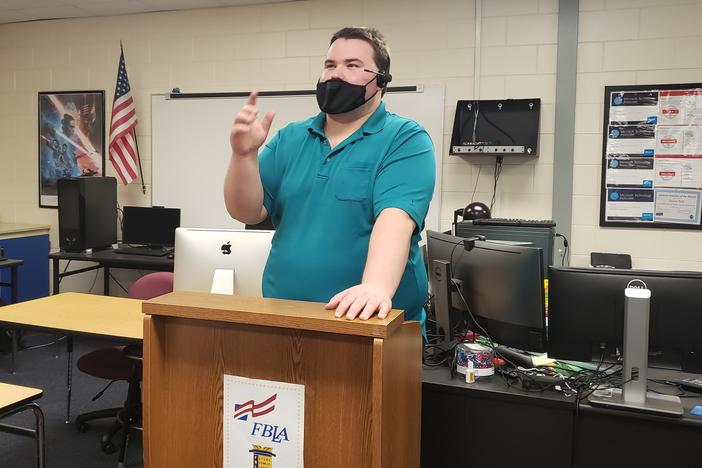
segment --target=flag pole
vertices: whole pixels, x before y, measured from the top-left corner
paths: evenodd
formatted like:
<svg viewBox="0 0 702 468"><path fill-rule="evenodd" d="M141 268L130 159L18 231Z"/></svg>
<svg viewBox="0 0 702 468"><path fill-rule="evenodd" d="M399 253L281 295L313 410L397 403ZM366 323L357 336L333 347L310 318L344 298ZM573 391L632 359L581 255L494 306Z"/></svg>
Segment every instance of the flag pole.
<svg viewBox="0 0 702 468"><path fill-rule="evenodd" d="M144 179L143 174L142 166L141 162L137 136L135 129L132 130L133 133L135 144L137 155L137 159L139 166L139 170L142 183L142 192L145 196L146 195L146 191Z"/></svg>

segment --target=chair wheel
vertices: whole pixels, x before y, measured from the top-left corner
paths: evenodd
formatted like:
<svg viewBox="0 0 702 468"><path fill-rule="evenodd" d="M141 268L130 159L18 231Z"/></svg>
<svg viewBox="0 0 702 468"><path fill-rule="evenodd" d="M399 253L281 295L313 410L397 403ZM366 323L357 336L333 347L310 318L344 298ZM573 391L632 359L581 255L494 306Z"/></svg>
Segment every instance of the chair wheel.
<svg viewBox="0 0 702 468"><path fill-rule="evenodd" d="M81 422L76 425L77 432L83 433L87 432L90 428L90 426L88 423L84 422Z"/></svg>
<svg viewBox="0 0 702 468"><path fill-rule="evenodd" d="M117 448L116 446L109 441L102 441L101 443L102 451L106 454L111 454L116 452Z"/></svg>

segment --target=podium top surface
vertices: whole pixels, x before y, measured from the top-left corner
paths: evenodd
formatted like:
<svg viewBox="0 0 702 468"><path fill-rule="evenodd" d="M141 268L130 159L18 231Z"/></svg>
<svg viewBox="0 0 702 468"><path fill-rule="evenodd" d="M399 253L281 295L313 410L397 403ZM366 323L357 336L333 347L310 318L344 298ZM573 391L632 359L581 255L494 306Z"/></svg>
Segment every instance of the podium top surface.
<svg viewBox="0 0 702 468"><path fill-rule="evenodd" d="M402 311L393 309L383 321L375 317L365 320L348 320L344 318L335 318L333 310L326 310L323 303L213 294L208 293L180 291L167 294L143 303L142 310L144 314L155 316L178 317L184 318L295 329L380 338L387 338L403 323L404 315Z"/></svg>

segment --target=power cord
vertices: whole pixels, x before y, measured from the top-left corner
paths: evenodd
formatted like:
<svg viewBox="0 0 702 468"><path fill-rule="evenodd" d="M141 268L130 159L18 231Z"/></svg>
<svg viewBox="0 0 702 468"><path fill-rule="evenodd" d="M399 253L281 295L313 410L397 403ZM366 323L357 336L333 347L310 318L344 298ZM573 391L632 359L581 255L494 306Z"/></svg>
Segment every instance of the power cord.
<svg viewBox="0 0 702 468"><path fill-rule="evenodd" d="M496 156L494 174L494 182L492 198L490 205L490 210L492 213L496 197L497 186L499 178L501 174L503 165L503 156L500 155Z"/></svg>
<svg viewBox="0 0 702 468"><path fill-rule="evenodd" d="M565 266L565 261L567 257L568 247L569 249L569 244L568 240L565 235L556 232L555 236L557 237L561 237L563 240L564 250L561 261L561 266Z"/></svg>
<svg viewBox="0 0 702 468"><path fill-rule="evenodd" d="M470 202L472 203L474 201L474 197L476 192L478 183L479 183L479 179L482 168L482 164L478 164L478 173L475 181L474 188L472 193Z"/></svg>

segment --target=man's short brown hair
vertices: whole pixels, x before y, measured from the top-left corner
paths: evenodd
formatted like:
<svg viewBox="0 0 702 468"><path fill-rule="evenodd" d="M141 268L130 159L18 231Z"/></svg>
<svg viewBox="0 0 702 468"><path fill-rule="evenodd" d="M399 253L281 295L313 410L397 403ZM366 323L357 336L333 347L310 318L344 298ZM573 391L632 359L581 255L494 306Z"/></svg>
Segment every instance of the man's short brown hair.
<svg viewBox="0 0 702 468"><path fill-rule="evenodd" d="M335 33L330 40L330 45L334 43L337 39L357 39L362 40L368 43L373 47L374 53L374 61L380 72L389 75L390 63L390 58L389 49L382 34L376 28L360 27L345 27Z"/></svg>

